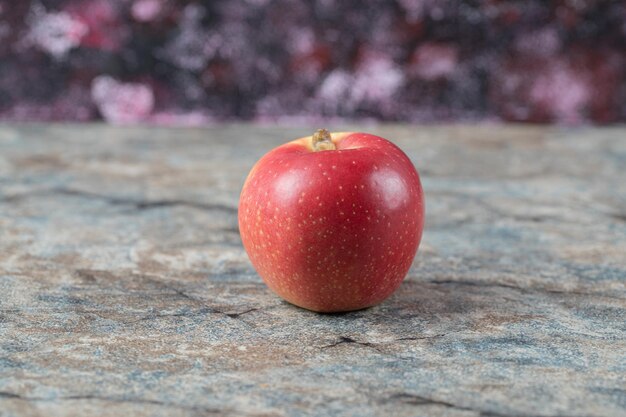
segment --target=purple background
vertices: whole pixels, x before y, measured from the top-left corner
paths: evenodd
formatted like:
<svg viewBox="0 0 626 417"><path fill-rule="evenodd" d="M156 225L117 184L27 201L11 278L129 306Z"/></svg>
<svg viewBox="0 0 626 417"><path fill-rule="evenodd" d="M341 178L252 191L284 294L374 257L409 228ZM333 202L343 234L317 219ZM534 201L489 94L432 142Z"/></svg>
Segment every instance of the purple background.
<svg viewBox="0 0 626 417"><path fill-rule="evenodd" d="M478 1L408 0L387 1L325 0L228 0L218 1L116 0L74 0L28 1L0 0L0 120L83 121L103 119L115 123L151 123L193 125L236 119L268 121L313 121L323 119L364 119L417 122L424 121L491 120L602 124L626 121L626 1Z"/></svg>

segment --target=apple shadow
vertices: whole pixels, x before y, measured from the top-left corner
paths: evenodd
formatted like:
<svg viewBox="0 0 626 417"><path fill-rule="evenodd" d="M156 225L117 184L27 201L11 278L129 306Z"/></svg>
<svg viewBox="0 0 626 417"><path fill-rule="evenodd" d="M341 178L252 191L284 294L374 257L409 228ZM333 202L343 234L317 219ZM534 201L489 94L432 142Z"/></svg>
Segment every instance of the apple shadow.
<svg viewBox="0 0 626 417"><path fill-rule="evenodd" d="M307 312L331 325L348 324L352 329L345 336L373 329L397 340L406 340L435 337L466 331L491 331L495 326L529 320L535 320L539 317L526 300L522 289L487 283L460 281L419 281L410 279L405 281L391 297L379 305L355 311L334 313L323 313Z"/></svg>

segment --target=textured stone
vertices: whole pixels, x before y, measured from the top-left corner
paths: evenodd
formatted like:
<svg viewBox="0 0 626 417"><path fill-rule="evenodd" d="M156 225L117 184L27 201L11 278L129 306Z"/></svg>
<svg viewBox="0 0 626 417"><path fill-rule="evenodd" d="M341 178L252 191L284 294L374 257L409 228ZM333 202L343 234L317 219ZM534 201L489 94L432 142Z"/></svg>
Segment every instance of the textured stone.
<svg viewBox="0 0 626 417"><path fill-rule="evenodd" d="M366 129L397 142L415 162L421 174L426 195L427 219L423 243L408 278L394 296L378 307L346 314L320 315L290 306L269 292L249 264L238 237L236 210L239 190L252 163L272 146L312 132L313 128L289 129L229 125L199 131L95 126L4 126L0 128L0 416L139 415L310 416L623 416L626 412L626 149L625 129L569 129L504 126L406 127L393 125Z"/></svg>

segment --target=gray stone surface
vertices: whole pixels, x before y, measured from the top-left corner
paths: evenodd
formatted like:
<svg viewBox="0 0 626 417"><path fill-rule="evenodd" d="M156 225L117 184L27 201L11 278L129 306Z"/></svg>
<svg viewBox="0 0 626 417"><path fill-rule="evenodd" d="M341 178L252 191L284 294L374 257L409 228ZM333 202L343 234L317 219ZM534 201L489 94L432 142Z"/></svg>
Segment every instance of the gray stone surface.
<svg viewBox="0 0 626 417"><path fill-rule="evenodd" d="M427 223L422 246L408 278L393 297L378 307L342 315L320 315L288 305L269 292L249 264L238 237L236 211L239 190L252 163L272 146L311 133L312 128L285 129L249 126L228 126L199 130L4 125L0 129L0 416L138 415L229 416L626 416L626 129L579 129L498 126L414 127L390 126L363 128L393 140L407 152L421 172L427 203Z"/></svg>

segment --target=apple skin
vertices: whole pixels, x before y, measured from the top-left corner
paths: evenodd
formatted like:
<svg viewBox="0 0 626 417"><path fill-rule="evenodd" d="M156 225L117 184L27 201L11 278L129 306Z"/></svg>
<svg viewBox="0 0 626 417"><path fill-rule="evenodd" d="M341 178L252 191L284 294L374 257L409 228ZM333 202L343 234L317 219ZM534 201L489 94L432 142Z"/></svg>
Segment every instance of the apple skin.
<svg viewBox="0 0 626 417"><path fill-rule="evenodd" d="M410 268L422 236L425 211L423 192L418 173L408 157L395 145L383 138L365 133L342 132L331 134L332 142L337 149L314 151L310 137L301 138L273 149L259 160L248 175L241 194L239 209L239 225L242 242L254 267L270 289L289 302L303 308L319 312L341 312L361 309L381 303L398 288Z"/></svg>

